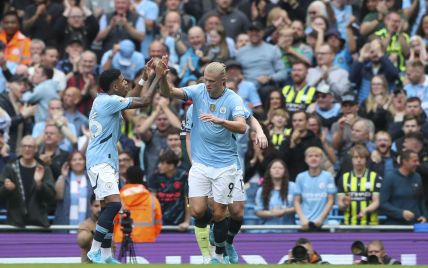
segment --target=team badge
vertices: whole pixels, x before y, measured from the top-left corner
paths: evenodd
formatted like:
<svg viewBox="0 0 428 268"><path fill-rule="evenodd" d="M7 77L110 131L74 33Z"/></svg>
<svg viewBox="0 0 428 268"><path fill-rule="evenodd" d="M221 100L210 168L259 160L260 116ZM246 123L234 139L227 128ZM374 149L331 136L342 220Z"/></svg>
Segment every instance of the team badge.
<svg viewBox="0 0 428 268"><path fill-rule="evenodd" d="M216 108L215 104L210 104L209 108L211 112L214 112Z"/></svg>
<svg viewBox="0 0 428 268"><path fill-rule="evenodd" d="M221 114L225 114L226 112L226 108L227 107L223 106L220 108L220 112Z"/></svg>
<svg viewBox="0 0 428 268"><path fill-rule="evenodd" d="M111 182L107 182L109 183L106 183L106 187L109 191L110 190L113 188L113 184Z"/></svg>

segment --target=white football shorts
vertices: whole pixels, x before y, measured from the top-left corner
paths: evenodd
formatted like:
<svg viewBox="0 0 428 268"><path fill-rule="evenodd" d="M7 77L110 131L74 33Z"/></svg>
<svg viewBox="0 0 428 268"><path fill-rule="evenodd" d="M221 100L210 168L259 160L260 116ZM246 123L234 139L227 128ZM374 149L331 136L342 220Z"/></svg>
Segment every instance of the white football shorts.
<svg viewBox="0 0 428 268"><path fill-rule="evenodd" d="M92 167L88 171L88 175L95 195L97 200L103 200L107 196L116 194L120 194L119 189L119 173L114 170L112 166L106 163L101 163L103 164L98 164Z"/></svg>

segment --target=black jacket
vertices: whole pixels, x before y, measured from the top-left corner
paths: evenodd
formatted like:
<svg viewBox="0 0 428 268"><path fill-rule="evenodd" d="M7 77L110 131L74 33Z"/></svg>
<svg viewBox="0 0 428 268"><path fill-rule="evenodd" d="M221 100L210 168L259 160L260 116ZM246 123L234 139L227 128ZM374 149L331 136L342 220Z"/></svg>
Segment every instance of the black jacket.
<svg viewBox="0 0 428 268"><path fill-rule="evenodd" d="M49 226L48 215L48 205L55 203L55 191L52 173L49 167L45 166L45 172L40 189L36 189L34 185L31 188L28 200L25 200L23 189L17 170L19 170L19 159L6 165L0 176L0 199L6 203L7 215L7 223L13 225L23 227L26 225L34 225L46 227ZM11 191L6 190L4 186L4 181L7 177L15 184L16 188Z"/></svg>
<svg viewBox="0 0 428 268"><path fill-rule="evenodd" d="M312 131L308 130L306 136L301 139L300 143L295 146L294 148L290 148L290 142L291 138L287 138L287 140L281 144L279 151L280 151L281 157L287 165L289 173L290 180L294 182L298 174L308 169L308 167L305 161L305 150L310 147L314 146L323 149L322 143L319 137L317 137Z"/></svg>

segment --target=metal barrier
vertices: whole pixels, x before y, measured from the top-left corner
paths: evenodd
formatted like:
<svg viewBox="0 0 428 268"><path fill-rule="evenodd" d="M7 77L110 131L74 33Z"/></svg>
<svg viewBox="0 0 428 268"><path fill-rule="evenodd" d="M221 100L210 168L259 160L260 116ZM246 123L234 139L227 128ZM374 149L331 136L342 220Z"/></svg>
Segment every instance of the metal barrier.
<svg viewBox="0 0 428 268"><path fill-rule="evenodd" d="M356 230L359 231L375 231L373 230L382 231L414 231L414 225L377 225L369 226L347 225L323 225L321 230L327 230L331 232ZM47 228L38 226L34 226L18 227L10 225L0 225L0 231L6 231L14 230L21 231L23 230L28 231L48 231L55 230L74 231L78 230L78 225L53 225ZM244 225L240 228L243 230L296 230L296 231L300 229L300 225ZM161 230L168 231L178 231L178 226L163 226ZM195 226L190 226L188 230L193 230Z"/></svg>

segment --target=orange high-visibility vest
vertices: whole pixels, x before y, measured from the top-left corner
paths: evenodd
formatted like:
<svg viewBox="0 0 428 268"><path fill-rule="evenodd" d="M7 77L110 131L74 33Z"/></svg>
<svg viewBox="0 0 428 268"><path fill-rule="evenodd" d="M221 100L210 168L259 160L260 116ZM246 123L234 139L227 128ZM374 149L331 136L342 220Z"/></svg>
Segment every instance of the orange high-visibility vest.
<svg viewBox="0 0 428 268"><path fill-rule="evenodd" d="M122 202L122 209L128 209L131 213L131 217L133 221L133 229L131 235L133 242L154 242L161 231L162 225L162 216L161 207L158 199L141 184L125 184L120 191L120 194ZM121 228L121 217L118 213L115 218L114 223L114 233L113 238L116 243L122 242L123 236Z"/></svg>
<svg viewBox="0 0 428 268"><path fill-rule="evenodd" d="M4 54L7 61L23 64L29 65L31 62L31 57L30 48L31 40L24 35L19 31L17 31L9 42L7 42L7 35L5 31L1 31L0 34L0 40L5 46Z"/></svg>

